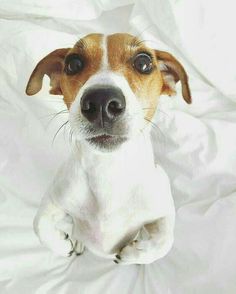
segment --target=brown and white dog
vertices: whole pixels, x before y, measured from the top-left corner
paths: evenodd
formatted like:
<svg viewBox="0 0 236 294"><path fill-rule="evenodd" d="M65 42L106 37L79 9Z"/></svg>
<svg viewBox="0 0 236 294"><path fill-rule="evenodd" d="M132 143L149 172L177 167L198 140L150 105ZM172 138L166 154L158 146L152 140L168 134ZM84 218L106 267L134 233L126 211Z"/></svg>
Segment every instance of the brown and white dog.
<svg viewBox="0 0 236 294"><path fill-rule="evenodd" d="M187 103L191 103L191 99L186 72L180 63L169 53L148 48L145 43L130 35L121 33L106 36L101 34L91 34L78 41L73 48L57 49L41 60L34 70L29 80L26 91L27 95L33 95L40 91L44 74L49 75L51 83L51 94L62 95L69 111L69 122L79 149L72 153L67 161L61 168L42 201L41 206L34 221L34 228L42 243L60 255L69 256L73 253L81 254L85 246L97 255L112 259L117 263L126 264L141 264L150 263L164 256L172 247L175 212L168 179L163 170L155 165L150 137L151 120L157 108L158 98L161 94L174 95L176 82L181 81L183 97Z"/></svg>

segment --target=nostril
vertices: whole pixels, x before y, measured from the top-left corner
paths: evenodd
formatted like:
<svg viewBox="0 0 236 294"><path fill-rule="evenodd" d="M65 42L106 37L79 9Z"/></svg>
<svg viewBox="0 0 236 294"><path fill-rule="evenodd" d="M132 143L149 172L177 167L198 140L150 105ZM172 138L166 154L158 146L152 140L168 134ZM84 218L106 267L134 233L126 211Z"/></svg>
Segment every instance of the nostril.
<svg viewBox="0 0 236 294"><path fill-rule="evenodd" d="M121 102L121 101L112 100L108 105L108 108L107 109L109 113L115 116L117 116L121 114L124 110L124 106Z"/></svg>
<svg viewBox="0 0 236 294"><path fill-rule="evenodd" d="M83 104L82 109L83 112L92 113L96 112L97 110L96 105L90 102L85 103L87 104Z"/></svg>
<svg viewBox="0 0 236 294"><path fill-rule="evenodd" d="M81 104L81 109L84 111L88 111L90 108L90 102L89 101L85 99Z"/></svg>
<svg viewBox="0 0 236 294"><path fill-rule="evenodd" d="M91 122L93 122L98 119L99 113L99 106L92 102L87 100L88 101L83 101L83 102L81 106L81 111L84 116Z"/></svg>

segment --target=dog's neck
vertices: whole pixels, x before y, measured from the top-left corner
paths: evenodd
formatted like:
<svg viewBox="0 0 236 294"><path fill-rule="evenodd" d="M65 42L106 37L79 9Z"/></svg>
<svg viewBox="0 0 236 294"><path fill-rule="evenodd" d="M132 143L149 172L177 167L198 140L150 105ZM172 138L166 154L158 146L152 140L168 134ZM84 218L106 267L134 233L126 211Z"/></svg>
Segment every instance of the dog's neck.
<svg viewBox="0 0 236 294"><path fill-rule="evenodd" d="M107 168L112 167L118 166L125 161L129 165L133 165L134 169L136 165L140 165L144 162L149 164L154 165L153 152L149 132L144 132L136 137L125 142L119 147L115 150L108 152L97 150L90 145L86 142L82 141L79 143L80 155L80 161L85 169L89 171L92 169L97 169L107 167Z"/></svg>
<svg viewBox="0 0 236 294"><path fill-rule="evenodd" d="M136 188L138 184L143 181L144 174L148 178L153 173L155 166L152 147L149 132L138 136L125 142L117 149L111 152L104 152L96 150L87 143L81 141L79 148L81 151L77 156L77 160L73 160L73 164L77 165L74 170L79 169L85 176L93 195L96 199L100 210L107 213L118 209L127 201L127 197L133 195L132 190ZM107 199L110 199L108 204Z"/></svg>

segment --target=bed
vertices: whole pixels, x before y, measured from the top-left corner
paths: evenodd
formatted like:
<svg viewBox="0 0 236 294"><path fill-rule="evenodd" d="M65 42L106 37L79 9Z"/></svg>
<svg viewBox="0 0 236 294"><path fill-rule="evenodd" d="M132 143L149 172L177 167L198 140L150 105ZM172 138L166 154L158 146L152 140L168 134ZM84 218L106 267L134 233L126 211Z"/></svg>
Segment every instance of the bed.
<svg viewBox="0 0 236 294"><path fill-rule="evenodd" d="M108 294L112 293L135 294L236 294L236 69L236 53L234 1L146 0L124 0L120 1L98 0L39 1L33 0L12 1L0 0L0 198L0 294L67 294ZM193 99L192 105L188 106L181 98L180 84L177 97L162 96L154 121L158 128L153 128L152 135L156 161L163 167L169 176L176 209L175 245L167 256L149 265L120 266L98 257L87 251L82 256L69 258L58 257L40 244L33 231L32 223L41 199L61 163L68 154L69 142L66 130L60 132L53 143L55 133L66 118L63 114L54 117L55 113L65 108L61 97L48 95L48 79L44 85L43 90L32 98L25 95L25 87L29 76L36 63L49 52L57 48L70 46L81 37L91 32L113 33L118 32L131 32L147 42L154 48L169 51L181 61L188 72Z"/></svg>

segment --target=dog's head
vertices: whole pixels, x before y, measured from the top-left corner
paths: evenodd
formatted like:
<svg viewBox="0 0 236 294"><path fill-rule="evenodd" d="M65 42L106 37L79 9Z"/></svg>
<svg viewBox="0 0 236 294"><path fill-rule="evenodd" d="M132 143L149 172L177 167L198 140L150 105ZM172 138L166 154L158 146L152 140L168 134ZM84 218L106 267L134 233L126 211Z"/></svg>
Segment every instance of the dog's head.
<svg viewBox="0 0 236 294"><path fill-rule="evenodd" d="M85 140L93 146L102 150L113 150L126 141L139 134L151 120L156 110L159 96L163 94L171 95L175 94L175 85L180 79L182 86L182 94L185 101L191 104L191 98L187 75L182 65L169 53L148 48L143 42L128 34L120 34L106 36L99 34L91 34L78 41L73 48L58 49L49 54L38 63L29 80L26 90L27 95L34 95L41 89L43 77L46 73L50 78L51 94L62 95L69 111L69 120L73 133L77 140Z"/></svg>

